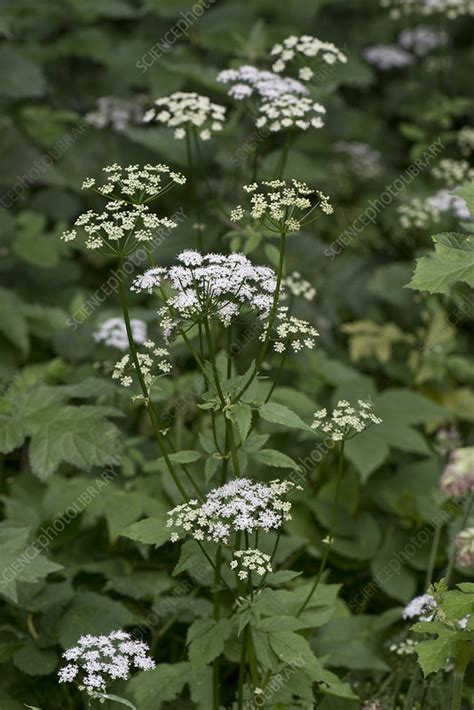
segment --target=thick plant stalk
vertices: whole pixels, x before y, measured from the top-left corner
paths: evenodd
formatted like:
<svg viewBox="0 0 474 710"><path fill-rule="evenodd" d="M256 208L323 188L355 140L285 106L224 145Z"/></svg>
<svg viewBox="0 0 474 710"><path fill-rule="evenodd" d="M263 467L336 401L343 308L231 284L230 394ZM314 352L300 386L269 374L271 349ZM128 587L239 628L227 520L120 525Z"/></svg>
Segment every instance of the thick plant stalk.
<svg viewBox="0 0 474 710"><path fill-rule="evenodd" d="M447 586L450 587L454 570L455 563L456 557L456 549L453 543L451 548L447 570L446 572L445 579ZM470 495L468 503L463 519L461 526L461 531L465 528L471 512L472 507L474 500L474 491Z"/></svg>
<svg viewBox="0 0 474 710"><path fill-rule="evenodd" d="M342 440L340 449L339 456L335 495L333 505L331 516L330 527L328 535L328 542L325 546L318 574L314 583L308 595L296 615L299 617L307 606L317 589L325 569L328 558L335 527L342 475L343 470L344 448L344 440Z"/></svg>

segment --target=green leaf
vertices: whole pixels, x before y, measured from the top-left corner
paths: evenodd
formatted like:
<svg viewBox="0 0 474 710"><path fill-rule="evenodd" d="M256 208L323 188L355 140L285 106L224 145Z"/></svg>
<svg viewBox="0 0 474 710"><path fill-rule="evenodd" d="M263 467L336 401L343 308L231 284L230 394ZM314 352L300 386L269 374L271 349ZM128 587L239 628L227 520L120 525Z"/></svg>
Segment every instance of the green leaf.
<svg viewBox="0 0 474 710"><path fill-rule="evenodd" d="M130 525L120 532L120 536L126 537L137 542L145 544L152 544L156 547L160 547L170 540L170 529L166 526L167 516L164 515L159 517L148 518Z"/></svg>
<svg viewBox="0 0 474 710"><path fill-rule="evenodd" d="M22 304L13 292L0 287L0 333L11 343L20 350L22 354L26 354L29 347L28 328L26 319L22 311Z"/></svg>
<svg viewBox="0 0 474 710"><path fill-rule="evenodd" d="M193 668L197 669L210 663L223 652L225 640L229 637L232 629L232 625L229 620L224 617L217 621L213 619L197 619L189 628L187 636L187 642L189 646L189 657Z"/></svg>
<svg viewBox="0 0 474 710"><path fill-rule="evenodd" d="M191 674L191 665L187 662L180 662L172 664L159 664L154 669L140 673L136 676L128 683L127 688L135 700L138 710L159 710L164 702L172 702L181 693Z"/></svg>
<svg viewBox="0 0 474 710"><path fill-rule="evenodd" d="M49 649L44 649L40 648L32 641L27 643L13 655L13 662L15 666L28 675L37 676L48 675L54 671L57 665L58 658L55 652Z"/></svg>
<svg viewBox="0 0 474 710"><path fill-rule="evenodd" d="M448 293L451 287L458 281L462 281L474 287L474 237L470 235L463 235L455 233L442 233L432 237L435 247L435 252L418 259L415 271L408 287L417 290L433 293Z"/></svg>
<svg viewBox="0 0 474 710"><path fill-rule="evenodd" d="M253 454L252 453L252 458L259 463L273 467L282 468L288 468L298 470L299 466L295 461L285 454L279 451L270 449L262 449Z"/></svg>
<svg viewBox="0 0 474 710"><path fill-rule="evenodd" d="M17 584L23 582L33 583L43 579L49 574L62 569L60 565L51 562L39 552L37 548L28 543L30 532L28 528L13 526L3 522L0 526L0 567L2 574L0 581L0 593L13 601L17 602Z"/></svg>
<svg viewBox="0 0 474 710"><path fill-rule="evenodd" d="M231 406L229 410L232 420L236 422L243 443L246 439L252 424L252 410L249 404L239 403Z"/></svg>
<svg viewBox="0 0 474 710"><path fill-rule="evenodd" d="M114 630L133 624L136 620L134 616L125 605L106 596L92 592L83 592L77 594L69 608L65 612L59 622L59 630L58 635L60 643L66 648L73 646L80 636L87 634L100 635L109 633Z"/></svg>
<svg viewBox="0 0 474 710"><path fill-rule="evenodd" d="M425 677L432 673L437 672L445 667L448 659L454 656L456 651L456 641L449 636L440 637L435 640L426 640L418 642L416 646L416 650L421 668Z"/></svg>
<svg viewBox="0 0 474 710"><path fill-rule="evenodd" d="M30 420L26 428L31 437L29 455L32 471L43 480L55 472L61 462L66 462L82 470L88 470L94 466L102 466L120 463L118 429L103 417L101 409L93 406L61 406L50 410L47 416L32 424Z"/></svg>
<svg viewBox="0 0 474 710"><path fill-rule="evenodd" d="M94 693L90 696L93 698L98 699L103 702L105 700L112 700L133 710L137 710L136 706L129 701L116 695L110 694L98 693Z"/></svg>
<svg viewBox="0 0 474 710"><path fill-rule="evenodd" d="M283 405L272 402L268 402L259 408L259 413L262 419L268 422L282 425L286 427L300 429L312 432L313 430L294 412L285 406Z"/></svg>
<svg viewBox="0 0 474 710"><path fill-rule="evenodd" d="M24 97L38 97L44 94L46 87L44 77L38 66L32 62L12 46L2 42L0 49L0 95L12 99L16 99Z"/></svg>

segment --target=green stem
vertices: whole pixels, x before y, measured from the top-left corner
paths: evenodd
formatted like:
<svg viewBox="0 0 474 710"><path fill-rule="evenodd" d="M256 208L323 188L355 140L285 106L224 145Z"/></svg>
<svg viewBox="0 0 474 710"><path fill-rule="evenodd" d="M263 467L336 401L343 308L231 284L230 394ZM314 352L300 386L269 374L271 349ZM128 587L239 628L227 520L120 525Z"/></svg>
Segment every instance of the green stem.
<svg viewBox="0 0 474 710"><path fill-rule="evenodd" d="M180 481L164 445L163 435L161 434L158 417L148 392L148 389L142 374L139 362L131 325L126 290L122 274L123 272L123 261L120 257L118 270L119 278L119 291L121 304L132 360L134 364L147 411L162 455L169 471L179 491L184 499L188 501L189 497Z"/></svg>
<svg viewBox="0 0 474 710"><path fill-rule="evenodd" d="M215 588L213 598L213 616L216 621L218 621L220 617L220 592L218 587L222 557L221 546L219 545L216 553L214 583ZM218 656L214 661L212 665L213 691L213 710L219 710L220 706L220 661Z"/></svg>
<svg viewBox="0 0 474 710"><path fill-rule="evenodd" d="M326 566L332 541L336 523L340 490L342 478L344 455L344 446L345 442L343 438L340 447L335 494L330 521L330 526L328 536L328 541L325 546L318 574L314 583L304 602L300 608L297 615L299 617L309 603L315 592L319 584Z"/></svg>
<svg viewBox="0 0 474 710"><path fill-rule="evenodd" d="M238 685L238 710L243 710L243 695L246 670L247 642L249 630L248 624L244 629L242 638L241 647L241 652L239 668Z"/></svg>
<svg viewBox="0 0 474 710"><path fill-rule="evenodd" d="M284 266L285 258L286 233L282 231L280 242L280 251L276 285L272 307L269 318L267 330L262 346L256 360L254 369L250 377L237 395L235 401L240 400L243 395L251 385L258 373L260 367L265 357L268 348L277 311Z"/></svg>

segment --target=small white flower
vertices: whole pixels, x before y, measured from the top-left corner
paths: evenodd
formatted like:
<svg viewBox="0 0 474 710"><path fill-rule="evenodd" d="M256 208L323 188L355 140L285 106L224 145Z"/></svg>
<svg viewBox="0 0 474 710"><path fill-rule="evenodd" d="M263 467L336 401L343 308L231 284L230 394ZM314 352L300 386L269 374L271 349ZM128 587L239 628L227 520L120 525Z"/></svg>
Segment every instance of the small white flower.
<svg viewBox="0 0 474 710"><path fill-rule="evenodd" d="M178 140L185 138L187 129L199 129L198 134L201 140L209 140L214 132L222 130L225 119L226 107L211 102L209 98L192 92L176 92L169 96L160 98L155 101L156 109L152 109L146 113L146 121L149 122L153 120L174 129L174 138Z"/></svg>
<svg viewBox="0 0 474 710"><path fill-rule="evenodd" d="M423 594L412 599L406 606L402 614L403 618L406 619L419 618L420 621L430 621L433 617L436 604L435 598L428 594Z"/></svg>
<svg viewBox="0 0 474 710"><path fill-rule="evenodd" d="M118 317L114 318L110 318L102 322L98 330L93 333L93 337L96 342L103 342L104 344L124 351L128 349L129 345L125 324L123 318ZM131 319L131 326L134 343L141 344L146 340L147 332L147 326L144 321L137 319Z"/></svg>

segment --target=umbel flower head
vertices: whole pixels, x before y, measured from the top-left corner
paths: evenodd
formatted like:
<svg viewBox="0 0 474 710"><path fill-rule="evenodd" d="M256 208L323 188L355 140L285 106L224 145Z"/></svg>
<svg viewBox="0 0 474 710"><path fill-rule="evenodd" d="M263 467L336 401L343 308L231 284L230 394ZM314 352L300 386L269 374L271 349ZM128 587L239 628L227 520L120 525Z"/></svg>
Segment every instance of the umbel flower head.
<svg viewBox="0 0 474 710"><path fill-rule="evenodd" d="M448 463L440 479L440 487L443 492L449 496L454 497L460 497L474 491L474 447L465 447L456 449L451 454Z"/></svg>
<svg viewBox="0 0 474 710"><path fill-rule="evenodd" d="M150 340L145 340L144 345L146 351L142 353L137 353L138 362L145 384L150 387L157 379L171 371L172 367L168 359L170 353L165 348L157 347L155 343ZM130 355L127 354L116 363L112 375L112 379L118 379L123 387L129 387L133 382L133 376L135 373L135 365Z"/></svg>
<svg viewBox="0 0 474 710"><path fill-rule="evenodd" d="M261 577L272 571L271 557L257 549L249 549L245 550L239 550L234 552L232 561L230 563L230 568L236 571L238 577L242 580L246 579L253 573Z"/></svg>
<svg viewBox="0 0 474 710"><path fill-rule="evenodd" d="M308 281L303 278L299 272L295 271L288 276L282 279L282 292L280 296L281 301L287 300L288 296L288 291L292 296L301 297L308 301L313 301L316 295L316 288Z"/></svg>
<svg viewBox="0 0 474 710"><path fill-rule="evenodd" d="M286 37L281 44L275 44L271 51L271 55L277 58L273 66L273 70L278 73L284 72L289 62L294 63L298 66L298 75L301 80L305 81L309 81L313 78L315 65L320 62L332 65L338 62L347 63L347 56L342 52L332 43L322 41L315 37L310 35Z"/></svg>
<svg viewBox="0 0 474 710"><path fill-rule="evenodd" d="M145 166L129 165L124 168L117 164L113 164L102 169L107 175L105 182L97 187L95 178L88 178L83 182L82 189L91 189L108 199L104 211L99 213L89 210L76 219L74 226L80 228L86 235L86 247L90 249L98 249L102 248L111 253L124 255L133 252L138 242L152 242L158 231L173 229L177 226L175 222L167 217L161 218L152 212L147 204L165 193L176 184L183 185L186 180L184 176L171 170L168 166L162 164ZM61 238L65 241L71 241L77 239L77 230L73 229L63 233Z"/></svg>
<svg viewBox="0 0 474 710"><path fill-rule="evenodd" d="M314 429L320 429L325 433L329 434L334 441L340 441L350 438L363 431L373 424L379 424L383 421L371 411L373 406L372 403L366 400L358 400L358 409L352 407L348 401L344 400L339 400L336 408L329 417L325 408L314 413L314 420L311 426Z"/></svg>
<svg viewBox="0 0 474 710"><path fill-rule="evenodd" d="M107 319L101 323L99 328L93 333L93 337L96 342L102 342L108 346L114 347L120 350L124 351L128 349L129 345L125 324L122 317L114 317ZM147 326L145 322L139 319L131 319L131 326L133 339L136 344L141 344L145 342L147 335Z"/></svg>
<svg viewBox="0 0 474 710"><path fill-rule="evenodd" d="M167 525L171 530L171 542L177 541L182 533L189 534L195 539L227 544L231 534L241 531L250 533L257 530L267 531L280 528L284 521L291 519L290 512L292 505L285 497L292 488L297 488L293 482L276 479L267 484L253 481L247 478L237 478L222 486L212 490L207 494L204 504L194 499L169 511Z"/></svg>
<svg viewBox="0 0 474 710"><path fill-rule="evenodd" d="M459 532L454 541L454 544L456 552L456 562L461 567L465 567L474 565L474 527L471 527Z"/></svg>
<svg viewBox="0 0 474 710"><path fill-rule="evenodd" d="M181 322L199 322L206 317L220 321L224 326L228 326L244 307L258 312L262 316L266 316L271 309L276 283L275 273L268 267L255 265L243 254L237 253L226 255L213 253L203 254L194 250L185 250L177 256L178 264L170 267L161 267L151 268L135 279L132 290L151 292L158 288L158 297L165 303L159 312L164 335L167 339Z"/></svg>
<svg viewBox="0 0 474 710"><path fill-rule="evenodd" d="M448 37L447 33L434 27L421 25L416 27L404 29L400 34L398 40L399 45L405 49L413 51L418 56L424 56L438 48L446 45L448 41Z"/></svg>
<svg viewBox="0 0 474 710"><path fill-rule="evenodd" d="M323 125L321 114L325 114L325 108L308 97L308 92L302 83L289 77L282 77L277 74L266 71L261 71L252 66L243 66L238 69L224 70L218 74L217 80L222 83L231 84L228 94L237 100L257 98L259 102L257 106L258 116L255 123L258 128L268 127L270 132L277 132L292 128L306 130L311 127L320 129Z"/></svg>
<svg viewBox="0 0 474 710"><path fill-rule="evenodd" d="M318 209L325 214L333 214L333 209L328 197L318 190L311 189L306 183L294 179L290 182L283 180L276 180L256 182L242 187L250 196L250 209L246 210L243 206L239 205L232 211L230 216L232 221L239 222L246 217L258 224L266 230L278 234L296 232L316 219L318 215Z"/></svg>
<svg viewBox="0 0 474 710"><path fill-rule="evenodd" d="M240 100L255 96L266 99L274 99L285 94L304 95L308 94L307 89L298 81L294 79L286 77L282 77L269 71L260 70L253 66L245 65L237 69L229 69L221 71L217 77L217 81L224 84L231 84L227 94L236 100Z"/></svg>
<svg viewBox="0 0 474 710"><path fill-rule="evenodd" d="M144 122L154 121L174 129L174 139L185 139L187 129L196 129L201 140L209 140L212 134L222 130L225 119L226 107L212 102L208 97L192 92L176 92L169 96L160 98L155 101L156 108L150 109L144 116Z"/></svg>
<svg viewBox="0 0 474 710"><path fill-rule="evenodd" d="M440 160L438 164L432 169L432 175L436 178L444 181L447 187L454 187L463 183L464 182L474 179L474 170L466 160L456 160L447 158Z"/></svg>
<svg viewBox="0 0 474 710"><path fill-rule="evenodd" d="M66 650L63 655L68 664L63 666L59 671L59 683L75 682L91 696L106 692L108 684L118 679L127 680L133 670L149 670L155 668L155 663L149 655L149 648L144 642L133 640L130 634L120 630L112 632L108 635L96 636L88 635L80 637L76 646Z"/></svg>
<svg viewBox="0 0 474 710"><path fill-rule="evenodd" d="M280 307L276 313L274 350L280 354L291 348L294 352L298 352L304 348L313 349L315 346L315 338L319 337L319 333L311 324L304 320L296 317L288 315L288 307ZM264 340L265 337L266 325L260 339Z"/></svg>

